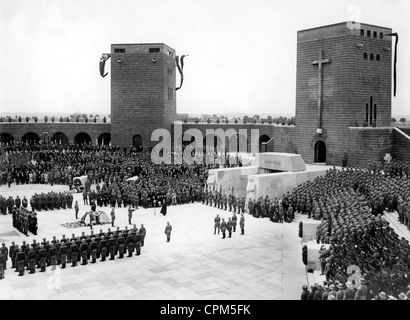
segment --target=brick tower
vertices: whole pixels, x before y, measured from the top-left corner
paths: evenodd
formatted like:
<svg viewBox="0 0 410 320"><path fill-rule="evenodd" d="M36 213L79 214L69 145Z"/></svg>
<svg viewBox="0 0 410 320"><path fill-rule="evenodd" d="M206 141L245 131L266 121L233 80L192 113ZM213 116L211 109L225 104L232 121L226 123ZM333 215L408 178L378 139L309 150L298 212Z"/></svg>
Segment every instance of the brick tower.
<svg viewBox="0 0 410 320"><path fill-rule="evenodd" d="M176 99L175 50L161 43L153 44L111 44L111 132L113 145L142 147L144 149L156 144L158 142L151 143L151 134L154 130L162 128L171 131L173 122L176 118Z"/></svg>
<svg viewBox="0 0 410 320"><path fill-rule="evenodd" d="M316 163L341 164L341 159L345 151L352 150L352 145L356 142L348 140L351 133L350 128L367 121L369 128L377 128L390 126L391 116L392 50L392 37L387 35L393 31L389 28L351 22L346 22L300 31L297 35L297 70L296 103L297 152L302 155L306 163Z"/></svg>

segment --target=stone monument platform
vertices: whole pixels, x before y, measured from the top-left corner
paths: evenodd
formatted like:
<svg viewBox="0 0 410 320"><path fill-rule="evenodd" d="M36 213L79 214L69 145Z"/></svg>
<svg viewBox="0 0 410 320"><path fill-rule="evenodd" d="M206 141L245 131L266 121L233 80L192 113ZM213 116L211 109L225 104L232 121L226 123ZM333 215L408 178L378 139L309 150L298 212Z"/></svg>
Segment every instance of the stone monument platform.
<svg viewBox="0 0 410 320"><path fill-rule="evenodd" d="M272 153L259 153L255 155L256 167L271 170L287 172L296 172L305 171L306 167L305 163L303 159L300 154L280 153L276 153L270 152Z"/></svg>
<svg viewBox="0 0 410 320"><path fill-rule="evenodd" d="M233 194L245 197L247 202L250 198L255 199L268 195L272 200L276 197L280 197L293 189L300 184L325 174L330 167L317 165L306 165L302 157L298 154L276 153L273 152L269 153L260 153L255 155L254 162L251 158L251 154L246 157L248 163L254 164L244 167L228 168L216 169L210 170L207 182L209 189L229 193L233 190Z"/></svg>

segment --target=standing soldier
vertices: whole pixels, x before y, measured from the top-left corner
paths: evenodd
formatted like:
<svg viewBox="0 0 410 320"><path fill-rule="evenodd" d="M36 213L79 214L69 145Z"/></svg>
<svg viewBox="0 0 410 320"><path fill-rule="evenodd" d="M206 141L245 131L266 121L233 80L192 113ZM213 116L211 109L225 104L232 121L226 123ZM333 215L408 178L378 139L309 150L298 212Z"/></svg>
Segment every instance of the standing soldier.
<svg viewBox="0 0 410 320"><path fill-rule="evenodd" d="M238 194L236 197L237 208L238 210L238 214L240 214L241 207L242 207L241 203L241 199Z"/></svg>
<svg viewBox="0 0 410 320"><path fill-rule="evenodd" d="M43 243L40 250L39 251L38 256L40 263L40 268L41 268L40 272L44 272L46 271L47 259L47 251L45 247L44 242Z"/></svg>
<svg viewBox="0 0 410 320"><path fill-rule="evenodd" d="M241 215L239 224L241 229L241 235L244 235L245 219L243 212Z"/></svg>
<svg viewBox="0 0 410 320"><path fill-rule="evenodd" d="M78 215L79 209L78 201L76 199L74 207L75 213L75 218L78 219Z"/></svg>
<svg viewBox="0 0 410 320"><path fill-rule="evenodd" d="M248 211L249 211L248 213L252 215L253 215L253 202L251 198L249 198L248 205Z"/></svg>
<svg viewBox="0 0 410 320"><path fill-rule="evenodd" d="M28 273L33 274L35 273L35 269L37 257L37 254L33 246L31 246L28 253L27 257L28 263L28 269L31 271Z"/></svg>
<svg viewBox="0 0 410 320"><path fill-rule="evenodd" d="M132 212L135 210L130 206L129 205L128 212L128 221L130 225L132 225L132 221L131 223L132 217Z"/></svg>
<svg viewBox="0 0 410 320"><path fill-rule="evenodd" d="M282 223L283 223L284 214L284 210L281 202L279 202L278 213L279 217L279 221L277 222Z"/></svg>
<svg viewBox="0 0 410 320"><path fill-rule="evenodd" d="M110 252L110 260L114 260L114 257L116 253L116 240L114 238L113 234L111 234L109 239L108 241L108 245Z"/></svg>
<svg viewBox="0 0 410 320"><path fill-rule="evenodd" d="M32 211L37 210L35 202L36 202L35 200L35 196L32 196L30 199L30 203L31 209Z"/></svg>
<svg viewBox="0 0 410 320"><path fill-rule="evenodd" d="M219 191L215 191L215 204L218 209L221 209L222 207L222 195Z"/></svg>
<svg viewBox="0 0 410 320"><path fill-rule="evenodd" d="M292 203L290 203L288 207L287 214L288 217L293 220L294 218L294 212Z"/></svg>
<svg viewBox="0 0 410 320"><path fill-rule="evenodd" d="M225 218L222 218L221 225L222 239L225 239L226 237L226 233L227 225L224 219Z"/></svg>
<svg viewBox="0 0 410 320"><path fill-rule="evenodd" d="M107 251L107 242L104 236L105 235L101 235L101 239L99 243L99 249L101 256L101 260L99 260L103 262L106 261Z"/></svg>
<svg viewBox="0 0 410 320"><path fill-rule="evenodd" d="M146 230L143 223L142 225L141 223L141 228L139 229L139 233L141 236L141 246L144 246L144 243L146 234Z"/></svg>
<svg viewBox="0 0 410 320"><path fill-rule="evenodd" d="M136 255L140 255L141 251L141 246L143 246L143 240L144 236L142 235L141 230L143 228L139 228L141 229L135 234L134 240L136 249Z"/></svg>
<svg viewBox="0 0 410 320"><path fill-rule="evenodd" d="M84 205L88 205L88 193L86 189L84 189L83 194L83 199Z"/></svg>
<svg viewBox="0 0 410 320"><path fill-rule="evenodd" d="M85 240L84 237L81 241L81 246L80 244L79 250L81 255L82 261L82 265L86 265L88 262L87 257L88 259L88 245Z"/></svg>
<svg viewBox="0 0 410 320"><path fill-rule="evenodd" d="M49 253L50 260L52 268L52 270L54 270L56 269L57 259L57 249L54 243L52 242L50 246Z"/></svg>
<svg viewBox="0 0 410 320"><path fill-rule="evenodd" d="M241 208L243 214L245 211L245 201L246 203L245 197L242 197L241 202Z"/></svg>
<svg viewBox="0 0 410 320"><path fill-rule="evenodd" d="M209 191L209 196L208 197L209 201L209 205L212 206L212 202L214 197L213 194L213 192L211 191Z"/></svg>
<svg viewBox="0 0 410 320"><path fill-rule="evenodd" d="M128 251L128 257L132 257L132 256L134 249L134 236L130 231L127 236L125 242L126 240L126 243Z"/></svg>
<svg viewBox="0 0 410 320"><path fill-rule="evenodd" d="M6 257L8 257L4 255L3 252L0 251L0 280L3 279L4 279L6 267L6 260L7 262Z"/></svg>
<svg viewBox="0 0 410 320"><path fill-rule="evenodd" d="M27 209L28 205L28 201L25 196L24 196L22 200L22 205L24 209Z"/></svg>
<svg viewBox="0 0 410 320"><path fill-rule="evenodd" d="M232 194L229 194L228 199L229 211L231 212L232 210L233 198Z"/></svg>
<svg viewBox="0 0 410 320"><path fill-rule="evenodd" d="M32 225L32 230L31 232L35 235L37 235L38 227L38 223L37 216L36 212L33 212L32 215L31 223Z"/></svg>
<svg viewBox="0 0 410 320"><path fill-rule="evenodd" d="M227 227L228 233L229 234L228 237L231 238L232 234L233 223L231 219L231 217L228 217Z"/></svg>
<svg viewBox="0 0 410 320"><path fill-rule="evenodd" d="M237 200L237 199L233 194L232 199L232 204L234 212L236 212Z"/></svg>
<svg viewBox="0 0 410 320"><path fill-rule="evenodd" d="M237 217L236 213L233 213L232 220L233 232L236 232L237 221Z"/></svg>
<svg viewBox="0 0 410 320"><path fill-rule="evenodd" d="M117 258L122 259L124 257L125 245L125 240L121 232L119 232L117 241L117 245L119 254L119 257Z"/></svg>
<svg viewBox="0 0 410 320"><path fill-rule="evenodd" d="M12 264L12 267L14 270L15 266L15 251L16 247L18 247L18 245L16 245L14 241L12 241L12 243L10 247L9 248L9 256L11 260Z"/></svg>
<svg viewBox="0 0 410 320"><path fill-rule="evenodd" d="M214 235L216 235L216 230L218 230L218 236L220 232L220 223L221 217L220 219L219 215L218 213L214 220Z"/></svg>
<svg viewBox="0 0 410 320"><path fill-rule="evenodd" d="M95 242L95 237L92 237L91 241L88 248L92 260L91 263L96 263L96 258L98 245L96 241Z"/></svg>
<svg viewBox="0 0 410 320"><path fill-rule="evenodd" d="M170 222L167 222L167 224L165 228L165 233L167 237L167 242L170 242L170 238L172 229L172 225L171 227Z"/></svg>
<svg viewBox="0 0 410 320"><path fill-rule="evenodd" d="M17 269L19 273L19 277L24 276L24 265L26 261L26 256L24 253L22 248L19 248L19 250L17 254L16 255L16 261Z"/></svg>
<svg viewBox="0 0 410 320"><path fill-rule="evenodd" d="M116 208L112 207L111 214L111 221L112 227L114 227L114 223L116 218L115 213L115 209Z"/></svg>
<svg viewBox="0 0 410 320"><path fill-rule="evenodd" d="M203 192L202 203L205 204L209 204L207 203L208 201L208 194L206 189L204 189Z"/></svg>
<svg viewBox="0 0 410 320"><path fill-rule="evenodd" d="M9 250L8 249L5 245L5 243L2 243L2 247L0 249L0 253L3 254L5 261L5 263L4 268L7 269L8 254Z"/></svg>
<svg viewBox="0 0 410 320"><path fill-rule="evenodd" d="M121 208L122 201L122 197L120 192L117 192L117 200L118 208ZM133 203L133 207L135 204L136 203Z"/></svg>
<svg viewBox="0 0 410 320"><path fill-rule="evenodd" d="M223 209L226 211L227 210L228 198L225 192L224 191L222 198Z"/></svg>
<svg viewBox="0 0 410 320"><path fill-rule="evenodd" d="M70 266L75 267L77 266L78 252L78 246L75 240L76 239L73 234L74 240L72 237L71 241L71 245L69 249L69 254L71 257L71 261L72 265Z"/></svg>
<svg viewBox="0 0 410 320"><path fill-rule="evenodd" d="M66 268L68 252L68 247L66 245L66 241L61 240L61 245L59 249L59 254L61 261L62 267L63 269Z"/></svg>

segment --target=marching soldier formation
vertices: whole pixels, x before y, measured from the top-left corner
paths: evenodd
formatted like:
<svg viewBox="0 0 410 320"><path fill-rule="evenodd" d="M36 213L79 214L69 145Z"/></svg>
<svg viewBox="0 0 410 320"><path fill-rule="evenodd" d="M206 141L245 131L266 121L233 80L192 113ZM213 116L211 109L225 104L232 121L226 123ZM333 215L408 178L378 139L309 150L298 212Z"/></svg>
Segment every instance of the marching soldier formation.
<svg viewBox="0 0 410 320"><path fill-rule="evenodd" d="M58 265L63 269L69 264L73 267L90 263L97 263L97 258L101 262L106 261L109 255L111 261L116 258L123 259L125 254L129 257L141 254L141 248L144 244L146 230L143 224L139 230L134 224L131 230L126 227L122 230L118 227L114 232L109 228L106 233L101 230L96 234L93 233L86 235L83 231L81 236L72 235L70 239L66 238L64 234L60 240L55 237L50 241L45 238L38 244L34 238L31 245L23 241L20 246L14 242L7 248L4 242L0 248L0 280L4 278L7 268L8 258L10 258L12 268L22 276L28 271L29 275L35 273L37 268L41 272L45 272L49 266L54 271Z"/></svg>

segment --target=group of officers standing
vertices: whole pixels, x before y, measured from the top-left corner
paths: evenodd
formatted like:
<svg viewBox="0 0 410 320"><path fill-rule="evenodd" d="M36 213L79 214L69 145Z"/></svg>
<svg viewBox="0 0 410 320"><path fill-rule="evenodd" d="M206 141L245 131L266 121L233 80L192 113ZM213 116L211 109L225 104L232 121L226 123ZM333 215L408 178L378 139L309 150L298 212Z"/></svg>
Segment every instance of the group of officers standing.
<svg viewBox="0 0 410 320"><path fill-rule="evenodd" d="M70 239L66 238L64 234L59 241L54 235L53 240L48 241L45 237L41 243L37 243L34 238L31 245L23 241L21 247L13 241L11 245L8 249L3 242L0 251L0 279L4 279L8 258L11 260L12 267L22 277L27 269L31 275L39 268L41 272L45 272L47 267L51 266L54 271L57 265L61 265L63 269L70 263L72 267L76 267L80 261L82 265L86 265L90 259L90 263L96 263L98 258L105 262L109 256L109 260L114 260L117 255L121 260L128 252L128 257L132 257L135 250L135 255L141 255L141 248L144 244L146 233L146 229L142 223L139 230L134 223L132 230L126 227L121 231L119 227L113 232L109 227L105 234L102 230L96 235L93 231L87 236L84 231L78 238L74 233Z"/></svg>
<svg viewBox="0 0 410 320"><path fill-rule="evenodd" d="M218 213L217 215L214 219L214 234L215 236L218 231L218 236L222 231L222 239L226 239L226 231L228 231L228 238L232 238L232 232L236 232L237 220L238 218L235 212L234 212L232 217L228 217L228 221L225 221L225 218L221 218ZM241 235L244 235L245 221L244 213L243 212L240 214L240 218L239 225L241 229Z"/></svg>
<svg viewBox="0 0 410 320"><path fill-rule="evenodd" d="M22 208L18 209L14 206L12 213L12 215L13 227L25 235L28 236L28 232L30 232L35 235L37 235L38 225L38 221L36 212L27 210L28 209Z"/></svg>
<svg viewBox="0 0 410 320"><path fill-rule="evenodd" d="M27 209L28 205L28 201L24 195L23 199L22 199L17 196L15 200L12 196L9 196L6 200L6 198L0 195L0 210L1 214L5 215L8 214L12 214L14 208L20 209L20 207Z"/></svg>
<svg viewBox="0 0 410 320"><path fill-rule="evenodd" d="M73 195L69 192L50 192L48 193L42 193L38 194L36 193L30 198L29 202L25 196L21 199L18 195L15 199L10 195L7 199L0 195L0 212L4 215L13 213L13 209L14 207L18 209L22 208L27 209L30 202L31 209L34 211L62 209L72 208L73 200Z"/></svg>
<svg viewBox="0 0 410 320"><path fill-rule="evenodd" d="M39 194L35 193L30 199L30 204L33 210L39 211L44 210L58 210L63 209L72 208L73 200L73 195L69 192L50 192L48 193L41 193Z"/></svg>

